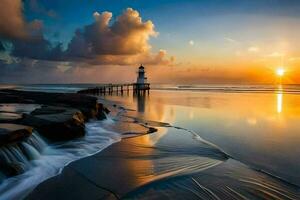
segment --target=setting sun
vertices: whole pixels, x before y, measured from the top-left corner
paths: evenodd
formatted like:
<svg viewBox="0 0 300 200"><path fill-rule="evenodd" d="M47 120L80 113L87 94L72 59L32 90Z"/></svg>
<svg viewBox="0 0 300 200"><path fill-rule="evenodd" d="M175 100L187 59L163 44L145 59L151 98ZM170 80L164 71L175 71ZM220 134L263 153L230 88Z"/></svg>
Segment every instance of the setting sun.
<svg viewBox="0 0 300 200"><path fill-rule="evenodd" d="M284 75L285 71L283 68L279 68L276 70L276 74L281 77L282 76Z"/></svg>

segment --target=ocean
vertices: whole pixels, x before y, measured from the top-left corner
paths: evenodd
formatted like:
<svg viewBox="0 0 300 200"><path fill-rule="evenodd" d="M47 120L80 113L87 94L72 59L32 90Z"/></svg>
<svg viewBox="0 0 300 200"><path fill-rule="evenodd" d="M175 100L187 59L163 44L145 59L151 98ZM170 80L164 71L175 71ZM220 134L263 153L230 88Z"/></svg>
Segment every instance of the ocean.
<svg viewBox="0 0 300 200"><path fill-rule="evenodd" d="M118 105L122 109L113 116L109 116L105 122L95 121L87 124L87 136L82 139L70 142L72 148L64 148L65 144L48 147L40 154L41 158L35 163L33 168L22 175L8 180L0 185L0 194L8 194L0 197L12 197L16 194L25 195L24 190L31 189L43 180L55 175L69 162L88 156L100 151L111 144L119 141L123 138L118 131L113 131L104 128L112 126L116 123L113 119L119 112L128 117L133 117L143 121L154 122L154 126L162 127L164 133L160 137L155 139L155 144L163 143L167 140L176 140L176 135L168 127L160 126L159 123L166 124L171 127L179 128L190 134L191 139L199 139L224 153L234 162L239 162L257 172L261 172L271 177L261 181L270 185L264 190L268 192L275 190L278 198L283 192L286 196L296 198L299 193L294 194L289 191L289 185L299 192L300 182L300 176L299 172L300 162L298 158L300 154L300 128L299 124L300 118L300 86L294 85L275 86L271 85L152 85L149 94L137 95L129 93L99 96L99 101L111 106ZM1 86L1 88L13 88L22 90L54 92L75 92L84 88L97 86L99 84L83 84L53 85L19 85ZM270 179L275 179L286 186L277 190L270 186L274 184ZM50 166L48 172L45 163L57 163ZM34 182L33 186L28 188L28 179ZM174 143L180 145L180 140ZM179 168L184 167L177 163ZM133 194L138 196L141 192ZM182 148L190 146L186 144ZM175 160L169 160L170 164ZM219 163L214 163L211 167Z"/></svg>

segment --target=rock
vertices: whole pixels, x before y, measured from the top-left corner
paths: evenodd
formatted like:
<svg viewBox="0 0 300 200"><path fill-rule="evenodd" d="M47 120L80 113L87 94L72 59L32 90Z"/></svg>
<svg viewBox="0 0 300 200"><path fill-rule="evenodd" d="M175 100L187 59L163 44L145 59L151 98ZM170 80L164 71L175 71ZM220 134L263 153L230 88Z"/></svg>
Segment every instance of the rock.
<svg viewBox="0 0 300 200"><path fill-rule="evenodd" d="M32 126L41 134L51 140L66 140L75 138L84 135L84 122L92 118L105 119L106 117L105 113L110 112L101 104L97 103L97 99L98 98L82 94L70 93L54 93L36 92L22 91L7 89L2 89L0 92L0 103L19 103L44 105L42 108L34 110L31 114L23 114L22 119L15 119L11 122L6 119L0 120L0 122L6 122L15 123Z"/></svg>
<svg viewBox="0 0 300 200"><path fill-rule="evenodd" d="M15 124L4 123L0 123L0 146L16 142L21 141L28 137L32 134L32 128L28 126L19 125Z"/></svg>
<svg viewBox="0 0 300 200"><path fill-rule="evenodd" d="M37 92L21 91L9 89L2 89L0 92L0 103L30 103L47 105L54 106L68 107L72 107L81 111L84 116L85 121L92 118L98 118L103 119L104 115L103 105L99 109L99 105L97 102L97 98L95 97L82 94L72 93L53 93Z"/></svg>
<svg viewBox="0 0 300 200"><path fill-rule="evenodd" d="M103 106L103 104L98 103L97 108L97 116L96 114L97 119L104 120L102 119L106 119L106 114L108 114L110 112L107 108Z"/></svg>
<svg viewBox="0 0 300 200"><path fill-rule="evenodd" d="M159 130L153 127L149 127L147 134L148 132L149 134L152 133L157 132Z"/></svg>
<svg viewBox="0 0 300 200"><path fill-rule="evenodd" d="M6 161L4 157L1 154L0 157L0 172L2 173L7 177L15 176L23 173L24 172L24 168L23 164L18 162L14 163L10 163Z"/></svg>
<svg viewBox="0 0 300 200"><path fill-rule="evenodd" d="M13 123L22 118L22 114L10 112L1 112L0 110L0 123Z"/></svg>
<svg viewBox="0 0 300 200"><path fill-rule="evenodd" d="M30 114L23 114L23 118L20 122L21 124L28 125L33 127L42 135L51 140L56 141L60 141L72 139L79 137L84 136L85 132L85 124L84 126L85 119L84 115L80 111L76 109L67 107L47 106L43 106L35 110Z"/></svg>

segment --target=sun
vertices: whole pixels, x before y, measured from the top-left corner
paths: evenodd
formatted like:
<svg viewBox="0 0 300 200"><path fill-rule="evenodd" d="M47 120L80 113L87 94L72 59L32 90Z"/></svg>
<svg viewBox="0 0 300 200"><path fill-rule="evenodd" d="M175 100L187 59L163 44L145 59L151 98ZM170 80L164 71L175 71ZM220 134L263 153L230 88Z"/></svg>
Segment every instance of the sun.
<svg viewBox="0 0 300 200"><path fill-rule="evenodd" d="M284 75L285 71L282 67L280 67L276 69L276 74L281 77Z"/></svg>

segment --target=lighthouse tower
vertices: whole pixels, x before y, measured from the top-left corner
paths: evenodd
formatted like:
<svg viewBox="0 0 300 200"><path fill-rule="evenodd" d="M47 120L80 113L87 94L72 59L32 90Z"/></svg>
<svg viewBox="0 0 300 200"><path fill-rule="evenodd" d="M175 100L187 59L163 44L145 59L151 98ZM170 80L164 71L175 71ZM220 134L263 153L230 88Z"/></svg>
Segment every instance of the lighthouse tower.
<svg viewBox="0 0 300 200"><path fill-rule="evenodd" d="M143 91L148 90L148 92L150 88L149 85L151 84L147 83L147 77L145 77L145 70L144 66L141 65L138 69L137 75L138 74L136 83L134 85L134 90L137 91Z"/></svg>
<svg viewBox="0 0 300 200"><path fill-rule="evenodd" d="M138 70L137 84L142 86L142 88L144 84L147 83L147 77L145 77L145 68L141 65Z"/></svg>

